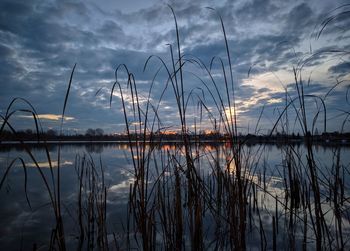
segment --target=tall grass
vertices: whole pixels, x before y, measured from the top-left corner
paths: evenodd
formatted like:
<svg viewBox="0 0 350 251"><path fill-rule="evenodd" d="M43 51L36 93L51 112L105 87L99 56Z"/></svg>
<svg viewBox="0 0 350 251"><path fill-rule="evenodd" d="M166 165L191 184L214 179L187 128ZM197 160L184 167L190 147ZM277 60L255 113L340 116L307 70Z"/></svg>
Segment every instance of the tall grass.
<svg viewBox="0 0 350 251"><path fill-rule="evenodd" d="M247 189L247 180L242 177L241 150L237 140L237 125L236 118L232 114L231 98L234 97L232 70L227 40L223 23L220 16L230 66L231 90L225 77L225 82L228 106L230 111L230 119L226 114L221 116L221 120L230 136L230 144L232 148L233 154L226 162L226 172L218 169L216 174L219 181L212 179L214 188L208 189L205 178L200 175L199 157L193 154L193 145L189 136L186 115L188 99L185 94L184 86L183 67L185 63L193 64L205 69L211 80L216 93L211 92L208 85L204 83L215 103L220 114L227 108L218 90L218 85L215 81L209 69L197 58L186 58L181 52L179 33L175 11L170 7L174 18L176 33L177 60L174 56L173 47L170 46L171 63L168 67L164 60L156 56L150 56L145 65L145 70L151 59L158 59L161 63L168 76L166 88L170 82L176 102L181 128L182 144L181 153L164 153L169 158L160 164L160 170L152 183L149 174L149 167L155 159L150 159L153 149L146 146L146 133L153 133L156 122L148 120L150 101L149 95L145 110L143 112L138 98L137 89L133 76L125 66L128 77L127 86L130 92L131 100L131 121L138 121L131 132L123 91L117 79L112 89L111 98L116 84L119 86L126 127L128 135L135 134L141 136L141 143L136 137L136 142L129 140L135 175L135 181L131 188L130 203L130 210L134 215L136 232L141 233L142 248L146 250L152 250L156 248L155 234L162 230L161 239L165 240L165 246L177 250L188 246L195 250L200 250L204 248L204 233L203 224L206 209L220 221L224 218L228 222L227 230L230 234L229 243L217 244L234 248L245 249L245 228ZM217 212L214 203L215 199L211 193L213 189L218 190L219 202L223 194L227 194L225 212L229 216L223 217L223 212ZM158 110L162 95L155 107L153 117L159 119ZM235 168L235 175L231 175L230 168L232 162ZM181 155L184 155L185 160L181 162ZM148 184L153 184L152 188L148 189ZM235 101L232 108L235 114ZM168 221L171 221L173 228L169 226ZM202 99L200 105L205 106ZM160 226L156 219L160 218ZM171 176L164 176L166 172ZM226 191L220 192L223 187ZM226 77L225 67L223 71ZM160 163L154 163L155 167ZM217 99L214 94L218 94Z"/></svg>
<svg viewBox="0 0 350 251"><path fill-rule="evenodd" d="M284 148L283 155L284 200L267 189L266 166L263 173L257 173L257 167L261 165L261 155L265 151L263 145L258 152L252 153L238 137L238 124L231 58L224 22L219 16L227 58L213 57L208 68L199 58L181 53L180 34L174 10L170 7L175 22L176 44L169 46L169 60L153 55L146 60L145 70L153 59L160 62L161 68L155 74L154 81L162 69L166 74L165 88L155 105L151 105L152 82L145 106L139 102L136 81L125 65L120 66L126 69L128 77L127 85L131 101L125 101L124 91L117 79L112 89L111 98L116 84L119 88L127 132L130 137L129 143L135 172L135 181L130 190L130 213L133 217L130 223L135 232L134 238L138 248L152 250L162 247L173 250L186 249L199 250L212 248L216 250L226 249L243 250L247 248L247 234L254 236L257 232L261 250L267 250L270 238L273 250L278 250L277 238L280 230L280 218L284 219L285 228L288 238L288 246L292 249L307 249L311 247L318 250L345 247L342 231L343 221L341 215L339 196L340 190L344 189L344 183L339 180L339 165L333 166L334 176L328 179L326 184L315 157L313 138L313 132L320 113L324 115L324 129L326 133L327 110L324 98L305 93L302 72L306 60L294 69L295 88L297 95L293 97L286 89L286 104L272 128L271 135L279 125L289 134L288 110L292 109L303 133L306 152L301 154L292 144L287 143ZM182 140L177 150L160 152L160 158L152 147L146 147L152 144L152 135L157 131L162 130L159 109L165 90L170 86L176 102ZM214 154L210 151L200 150L200 139L189 136L188 113L189 100L194 98L198 100L200 121L204 114L210 118L213 123L213 130L218 131L217 123L226 137L228 147L222 152L218 147ZM213 111L209 109L203 96L195 94L195 90L186 90L185 65L195 66L207 75L205 79L190 71L203 85L197 89L209 96L219 117L213 118ZM260 195L274 198L276 206L275 215L271 216L272 228L266 228L263 217ZM321 107L315 115L310 115L306 103L307 99L319 100ZM332 187L333 198L332 213L325 208L326 197L322 190ZM223 81L217 81L213 76L212 67L217 61L222 71ZM327 222L324 216L334 213L337 227L333 237L334 222ZM200 171L203 160L212 167L209 175ZM308 126L309 116L314 116L312 127ZM298 243L298 233L302 233L302 244ZM137 121L132 129L129 125L130 121ZM135 142L131 139L131 135L138 135ZM196 119L194 131L197 132ZM282 217L278 208L282 208ZM267 237L267 231L273 234ZM133 107L129 113L128 106ZM340 157L336 154L338 162Z"/></svg>
<svg viewBox="0 0 350 251"><path fill-rule="evenodd" d="M281 164L275 168L283 186L279 193L270 189L274 181L265 157L267 150L265 144L252 149L247 142L238 136L237 88L235 84L229 44L223 19L214 9L208 8L217 15L226 52L225 58L213 57L208 66L200 58L182 53L180 32L175 11L169 6L174 22L176 39L175 44L169 46L169 54L167 59L152 54L145 62L144 71L149 70L153 61L159 62L161 66L155 73L145 99L141 94L135 76L124 63L115 69L115 80L110 92L110 107L116 91L120 97L133 170L133 179L129 192L125 243L112 243L107 224L107 193L102 162L98 168L90 155L76 156L75 167L77 178L77 201L75 217L78 231L76 241L76 250L106 250L123 247L127 249L154 250L208 250L244 250L256 247L261 250L298 249L334 249L343 250L349 247L344 216L349 206L345 177L349 170L341 163L341 152L339 148L334 149L332 165L325 171L317 160L314 148L313 133L319 117L323 114L324 128L326 133L327 109L325 99L330 92L343 82L338 81L324 97L307 94L302 73L308 58L293 69L295 96L285 90L285 104L272 127L271 134L280 127L290 135L289 121L293 114L303 133L305 153L288 140L281 148ZM58 166L55 173L47 144L45 150L50 169L50 176L45 175L30 148L19 137L18 139L35 165L48 193L55 220L48 250L67 250L67 237L64 228L61 193L61 147L57 153ZM174 148L159 148L163 141L158 132L166 133L161 116L162 103L165 93L170 90L176 104L181 139ZM39 141L42 128L34 107L25 99L16 98L10 104L4 117L0 133L7 127L16 135L16 131L9 121L13 115L19 112L30 113L33 117ZM207 149L198 132L204 117L209 118L213 132L225 134L225 142L216 142L212 148ZM0 190L17 160L21 163L25 174L24 187L25 195L30 207L30 199L27 193L27 174L25 161L18 157L7 167L0 183ZM74 65L64 100L60 131L61 132L75 68ZM159 96L155 95L153 88L161 73L165 73L164 88ZM187 90L187 73L202 83L197 89ZM307 103L311 99L321 105L315 114L309 113ZM222 77L221 81L215 78L213 69L217 63ZM22 102L29 108L12 110L13 104ZM193 119L191 100L196 104L195 112L199 115ZM258 134L259 123L264 111L263 107L254 134ZM321 26L319 37L327 24L334 19L330 19ZM194 135L190 134L192 119L194 123ZM197 69L202 75L186 69ZM272 203L274 207L266 208L268 203ZM342 127L346 125L348 114Z"/></svg>
<svg viewBox="0 0 350 251"><path fill-rule="evenodd" d="M21 98L15 98L9 105L4 116L1 115L3 122L0 129L0 136L6 127L10 130L27 154L37 170L49 198L49 204L53 211L55 225L52 230L50 241L46 247L49 250L67 250L67 243L63 220L64 216L62 212L61 185L61 166L60 162L61 158L61 143L58 144L56 173L54 166L52 157L47 143L45 137L41 137L43 130L38 115L35 109L28 100ZM79 186L77 212L76 216L78 220L80 233L78 239L77 250L93 250L97 247L104 251L108 249L106 222L106 204L107 188L104 182L104 173L101 165L100 173L96 168L91 156L88 160L86 156L76 159L76 168ZM45 174L30 146L19 137L17 136L17 132L10 121L13 116L18 113L27 113L32 115L35 124L37 140L43 144L46 158L49 165L49 175ZM23 158L20 157L13 159L6 169L0 183L0 189L2 189L5 181L9 175L10 171L16 166L16 162L20 162L24 172L24 189L27 202L31 210L31 205L27 190L27 168L26 163ZM60 128L60 134L62 135L64 117L75 68L76 64L72 69L64 102ZM12 109L17 103L22 103L29 108ZM33 243L34 250L42 248Z"/></svg>

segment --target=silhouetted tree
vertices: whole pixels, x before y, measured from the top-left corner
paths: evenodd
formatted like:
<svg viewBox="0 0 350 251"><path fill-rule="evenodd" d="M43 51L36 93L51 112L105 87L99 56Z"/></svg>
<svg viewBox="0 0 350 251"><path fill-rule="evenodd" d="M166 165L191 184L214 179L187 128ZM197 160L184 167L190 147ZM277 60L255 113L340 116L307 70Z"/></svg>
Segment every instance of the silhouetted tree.
<svg viewBox="0 0 350 251"><path fill-rule="evenodd" d="M104 134L104 130L100 128L97 128L95 131L95 136L103 136Z"/></svg>
<svg viewBox="0 0 350 251"><path fill-rule="evenodd" d="M25 132L27 135L32 135L33 133L34 132L30 129L26 129Z"/></svg>
<svg viewBox="0 0 350 251"><path fill-rule="evenodd" d="M89 137L94 136L95 136L95 132L96 133L94 129L90 128L88 129L87 130L85 134L87 136L91 136Z"/></svg>
<svg viewBox="0 0 350 251"><path fill-rule="evenodd" d="M50 136L57 136L57 131L53 130L54 129L51 129L47 130L47 135Z"/></svg>

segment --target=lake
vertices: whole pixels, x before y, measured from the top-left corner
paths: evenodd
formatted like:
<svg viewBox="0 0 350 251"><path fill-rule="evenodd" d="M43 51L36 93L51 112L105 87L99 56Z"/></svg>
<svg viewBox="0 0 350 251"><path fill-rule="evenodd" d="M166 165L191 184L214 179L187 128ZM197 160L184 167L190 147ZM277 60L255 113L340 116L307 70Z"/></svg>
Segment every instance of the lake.
<svg viewBox="0 0 350 251"><path fill-rule="evenodd" d="M22 158L25 165L25 172L20 160L16 161L3 182L0 192L0 245L3 250L27 250L36 247L46 251L49 247L52 231L55 227L55 219L48 192L42 177L37 168L38 164L52 191L54 190L51 175L56 175L58 162L58 144L49 144L48 149L50 160L49 162L44 146L31 145L28 149L33 155L35 161L29 156L27 151L19 145L0 146L0 178L2 178L11 162L17 158ZM80 230L79 225L79 193L87 187L91 189L91 184L82 184L80 178L82 173L88 177L87 169L82 169L82 161L85 157L85 165L93 163L96 185L96 194L103 194L103 189L99 185L102 181L106 188L106 240L111 250L115 249L116 243L122 249L126 247L127 231L127 205L129 198L130 184L134 183L134 167L129 146L124 143L101 143L87 144L82 142L78 144L69 143L60 145L60 175L61 205L66 243L69 250L77 248ZM306 221L312 225L308 210L302 210L303 199L294 200L294 209L289 208L291 204L286 197L292 198L294 190L290 188L290 194L286 194L287 188L291 183L287 180L288 172L285 145L270 144L245 146L241 157L250 165L245 177L254 183L256 187L249 192L247 212L248 217L246 235L247 247L253 250L262 248L271 249L274 241L276 246L283 250L294 244L296 249L302 249L303 231L303 216L307 217ZM335 219L330 194L334 194L332 178L335 174L336 168L340 169L337 182L342 184L341 189L342 198L340 219L342 240L348 247L350 230L349 226L350 212L349 192L350 182L350 147L345 146L339 147L314 146L315 159L318 169L323 212L325 213L325 221L331 230L329 241L334 248L339 240L339 226ZM229 153L230 145L208 143L196 146L192 149L198 174L205 180L208 190L212 189L212 184L209 177L213 176L218 163L222 163L226 173L234 172L235 167ZM150 190L161 174L165 177L173 175L165 169L176 164L168 159L176 157L179 167L185 160L181 145L165 144L153 146L149 160L149 176ZM211 241L216 239L215 217L210 216L212 208L203 208L203 248L208 249L215 249L215 245ZM291 147L300 159L293 159L297 163L296 175L301 188L307 186L309 179L302 163L306 162L306 150L303 144ZM307 246L314 247L312 226L308 226ZM137 235L131 234L130 246L137 248ZM184 247L191 239L186 237L192 230L184 228ZM155 237L160 249L164 237L158 233ZM82 202L82 214L86 215L88 206ZM295 225L291 231L290 221L285 218L293 217ZM229 243L222 241L222 247L229 247ZM278 233L271 226L278 226ZM217 188L213 188L213 193L217 192ZM88 178L82 181L89 183ZM184 220L188 220L188 216L184 216ZM308 202L312 204L312 197ZM134 162L139 160L134 157Z"/></svg>

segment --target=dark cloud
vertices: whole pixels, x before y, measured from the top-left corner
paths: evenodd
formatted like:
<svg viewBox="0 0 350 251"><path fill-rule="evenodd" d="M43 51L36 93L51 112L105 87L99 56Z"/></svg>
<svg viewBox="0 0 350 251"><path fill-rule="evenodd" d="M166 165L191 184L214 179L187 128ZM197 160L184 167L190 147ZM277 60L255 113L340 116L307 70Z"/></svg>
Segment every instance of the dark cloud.
<svg viewBox="0 0 350 251"><path fill-rule="evenodd" d="M109 98L112 85L115 80L114 71L119 64L126 64L129 70L135 74L140 96L146 98L152 80L161 64L160 60L152 59L149 63L147 69L143 71L144 63L150 55L160 56L171 70L171 61L168 44L172 44L176 56L176 34L173 16L167 3L171 4L177 16L181 46L186 59L200 59L208 66L213 56L222 58L227 76L229 70L224 38L218 13L223 17L230 50L237 98L241 113L248 118L253 119L259 115L262 105L269 107L281 105L278 100L283 94L280 83L274 79L263 80L270 86L264 86L258 82L266 73L273 72L285 86L293 80L292 68L303 63L306 72L326 67L327 79L319 79L318 71L312 75L319 82L311 93L323 94L337 76L343 76L350 70L347 63L332 65L327 62L331 59L341 59L347 62L349 46L349 33L345 25L348 19L341 15L330 24L342 29L343 33L325 27L321 37L316 40L314 36L320 29L318 25L329 15L325 12L339 4L317 3L313 1L290 2L257 0L249 1L219 1L214 4L210 1L155 1L151 4L141 4L132 8L131 2L119 8L111 1L105 1L105 5L98 6L90 1L5 1L0 2L0 89L0 111L4 110L12 99L18 96L27 98L41 114L60 114L71 70L74 64L78 63L66 112L76 120L66 122L66 128L104 127L105 131L124 130L119 96L114 96L112 109L109 109ZM214 109L215 103L208 91L217 94L209 76L202 68L192 61L187 61L184 68L185 94L191 93L194 100L189 103L189 110L196 107L196 98L205 97L208 107ZM172 87L168 82L167 72L163 69L159 72L150 97L155 106L162 97L159 113L166 124L175 126L177 114ZM219 61L215 61L211 71L220 94L225 96L223 73ZM31 122L19 117L18 127L26 127ZM55 127L55 121L44 121L46 126ZM119 80L124 84L125 74L120 73ZM333 99L329 99L329 106L333 106ZM215 12L204 7L215 7ZM257 79L250 83L252 77ZM340 50L344 53L333 53ZM101 87L99 94L94 96ZM201 81L207 84L207 89Z"/></svg>
<svg viewBox="0 0 350 251"><path fill-rule="evenodd" d="M238 8L235 9L235 16L239 19L244 21L242 22L251 22L252 20L257 21L274 21L274 15L270 14L274 14L279 11L278 2L277 4L272 1L268 0L254 0L252 1L248 1Z"/></svg>
<svg viewBox="0 0 350 251"><path fill-rule="evenodd" d="M340 74L345 75L350 73L350 62L344 62L339 64L338 64L329 68L328 71L334 74Z"/></svg>
<svg viewBox="0 0 350 251"><path fill-rule="evenodd" d="M296 33L304 33L307 28L306 32L310 32L309 28L315 24L315 15L308 4L306 3L301 3L293 8L288 14L288 16L286 19L286 23L285 29L287 32Z"/></svg>

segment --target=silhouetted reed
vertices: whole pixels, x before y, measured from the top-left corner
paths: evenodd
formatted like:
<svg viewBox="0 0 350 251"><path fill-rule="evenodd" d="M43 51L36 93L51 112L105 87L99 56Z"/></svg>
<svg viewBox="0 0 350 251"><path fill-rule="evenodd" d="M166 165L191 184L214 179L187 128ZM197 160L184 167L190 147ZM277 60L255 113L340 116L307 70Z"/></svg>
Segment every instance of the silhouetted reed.
<svg viewBox="0 0 350 251"><path fill-rule="evenodd" d="M266 172L266 165L261 163L260 157L265 150L263 146L254 153L250 153L244 141L238 140L238 130L234 83L230 52L223 20L219 14L227 58L225 67L225 60L216 56L212 59L208 68L201 59L181 52L180 35L174 10L170 7L175 22L176 46L169 45L169 61L154 55L146 59L145 71L152 60L160 61L161 67L155 74L154 81L162 69L167 75L163 92L154 105L150 102L156 100L152 95L153 81L150 87L146 104L139 103L136 80L124 64L116 69L116 82L112 87L111 99L116 84L119 88L126 126L128 135L134 134L142 136L137 140L129 140L135 175L135 181L131 188L130 203L130 212L134 219L130 223L130 229L134 229L137 247L147 250L154 250L160 247L173 250L186 249L199 250L213 248L217 250L226 249L243 250L247 248L247 234L258 235L261 250L273 249L278 250L278 236L288 236L288 245L292 250L313 247L319 250L336 247L341 250L345 244L342 232L342 221L339 196L344 188L343 183L339 178L339 164L334 167L334 178L325 183L316 161L313 145L313 133L320 114L324 115L324 131L326 132L327 109L324 99L339 83L335 86L323 97L305 93L302 72L307 60L301 62L294 70L296 96L294 98L286 89L286 104L272 128L271 135L279 125L285 132L289 133L289 123L288 110L292 110L301 129L305 140L306 153L301 153L291 144L286 144L283 148L282 161L284 190L284 200L268 190L268 178ZM177 150L155 152L154 148L146 146L153 141L148 135L163 129L159 110L163 95L169 85L176 102L182 140ZM188 104L190 99L198 99L199 123L204 115L208 116L215 132L219 127L226 136L227 146L223 152L218 148L214 151L199 150L199 137L189 137L188 112ZM186 82L184 71L186 65L197 67L206 74L209 82L192 71L189 72L203 85L197 89L207 94L207 99L191 90L185 90ZM334 222L326 222L325 204L326 196L322 192L326 186L332 188L333 207L337 228L333 237ZM264 210L260 196L273 198L275 202L275 214L270 217L273 226L267 228L261 213L270 214ZM124 90L118 80L117 74L120 67L124 67L128 77L126 85L130 99L126 102ZM307 111L306 99L319 100L321 109L312 115ZM214 79L212 69L215 62L219 63L223 78L222 82ZM206 161L212 169L209 173L201 172L202 161ZM209 96L216 111L210 110L205 103ZM312 128L308 126L309 116L313 116ZM197 120L194 120L194 133L197 133ZM262 165L263 172L257 172L257 167ZM280 227L281 217L285 227ZM128 126L132 120L135 127ZM259 122L264 109L261 110ZM132 107L131 111L126 107Z"/></svg>
<svg viewBox="0 0 350 251"><path fill-rule="evenodd" d="M182 53L179 27L175 11L169 6L173 15L176 37L175 45L169 45L169 59L151 55L145 62L144 71L149 70L151 62L160 63L145 97L141 94L135 76L124 63L115 69L115 81L112 85L109 102L112 107L113 96L117 92L121 103L133 170L133 178L129 191L124 239L119 240L114 233L109 233L107 223L107 188L104 178L104 170L101 161L98 169L91 155L76 156L75 165L77 180L77 203L75 216L78 230L76 241L77 250L139 249L144 250L245 250L257 247L262 250L297 249L315 249L319 250L334 249L343 250L349 247L345 220L349 205L345 177L350 174L348 167L342 163L340 147L333 150L333 165L324 171L315 154L313 133L322 114L324 133L327 128L327 114L326 97L343 82L339 81L322 97L305 93L305 84L310 82L303 79L303 69L310 59L301 60L293 69L295 96L285 88L285 104L272 127L270 137L280 127L287 135L293 133L289 126L291 117L295 118L294 123L299 125L302 132L306 151L302 153L298 145L292 144L287 138L281 148L281 162L275 167L269 167L264 154L269 150L262 144L254 148L249 146L246 140L238 137L239 120L237 110L237 100L229 45L223 19L215 10L210 8L218 17L225 47L225 58L213 57L208 66L200 58ZM51 156L45 141L45 150L50 169L50 176L45 175L28 145L20 137L18 140L34 163L49 196L56 222L48 250L67 250L67 244L62 211L60 161L61 150L58 146L58 165L55 173ZM168 132L161 119L162 100L168 88L176 101L180 139L174 147L162 147L162 136ZM16 98L10 104L4 116L0 134L7 126L15 136L16 131L9 121L17 112L32 114L36 129L37 136L40 140L41 125L34 107L25 99ZM221 144L213 145L208 150L202 143L198 132L202 123L208 123L214 133L225 135L224 148ZM6 169L0 183L0 190L15 163L19 161L24 171L24 190L29 207L31 203L27 193L27 180L26 163L21 157L12 161ZM152 92L159 73L165 73L163 90L158 97ZM61 123L61 132L75 66L73 67L64 102ZM186 91L187 82L186 73L199 80L200 86ZM319 103L315 114L308 111L308 99ZM334 20L333 16L323 22L317 37L319 38L327 25ZM223 79L217 80L214 76L214 67L217 63ZM13 105L21 101L29 108L12 110ZM265 107L262 108L254 132L259 135L259 126ZM279 178L280 189L273 190L271 184ZM345 118L342 128L343 130L350 115L349 111L343 111ZM194 111L198 117L193 118L190 102L196 103ZM192 121L194 133L190 134ZM191 69L199 70L200 74Z"/></svg>

